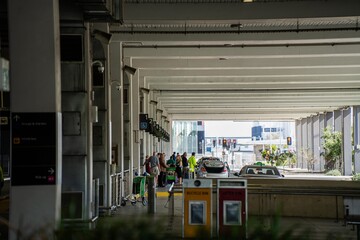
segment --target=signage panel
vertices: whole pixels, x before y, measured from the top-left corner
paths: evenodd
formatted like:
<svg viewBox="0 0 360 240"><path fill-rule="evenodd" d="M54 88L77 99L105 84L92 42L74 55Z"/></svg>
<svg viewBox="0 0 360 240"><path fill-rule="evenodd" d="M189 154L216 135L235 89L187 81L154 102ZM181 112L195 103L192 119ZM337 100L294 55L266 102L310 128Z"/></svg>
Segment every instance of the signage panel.
<svg viewBox="0 0 360 240"><path fill-rule="evenodd" d="M12 113L12 173L11 186L36 185L53 185L57 182L55 178L56 164L56 113Z"/></svg>

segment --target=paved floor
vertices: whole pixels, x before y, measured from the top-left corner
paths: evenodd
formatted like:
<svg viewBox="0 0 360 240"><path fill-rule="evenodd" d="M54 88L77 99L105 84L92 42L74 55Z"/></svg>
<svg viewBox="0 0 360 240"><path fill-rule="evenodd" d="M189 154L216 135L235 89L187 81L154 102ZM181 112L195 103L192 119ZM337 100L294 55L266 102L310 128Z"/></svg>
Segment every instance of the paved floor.
<svg viewBox="0 0 360 240"><path fill-rule="evenodd" d="M334 239L348 240L357 239L356 234L356 228L354 231L352 226L344 226L342 222L337 222L332 219L294 218L268 218L256 216L249 216L248 226L248 239L309 239L313 240ZM148 207L142 205L140 201L135 205L127 204L126 206L118 208L112 218L126 219L129 221L141 218L150 219L150 224L155 224L160 228L159 233L171 237L167 239L182 239L182 218L183 212L182 201L182 195L175 196L174 216L169 215L169 210L167 202L168 198L168 194L162 189L158 189L156 201L156 214L148 214ZM216 236L216 230L213 228L213 236Z"/></svg>
<svg viewBox="0 0 360 240"><path fill-rule="evenodd" d="M140 202L133 205L128 202L126 206L120 207L109 217L101 217L99 221L99 225L103 223L101 239L182 239L182 234L183 214L182 197L180 193L175 196L174 215L169 214L168 195L165 189L159 188L157 192L155 213L148 213L149 209ZM336 239L343 240L356 240L356 228L354 231L352 226L344 226L342 222L337 222L332 219L294 218L273 218L254 216L249 216L248 227L248 239L270 240L274 239L281 240L289 239L330 240ZM0 198L1 217L8 220L8 198ZM118 222L115 226L116 230L112 233L118 236L120 233L124 238L104 238L104 233L110 233L110 222ZM7 230L4 224L0 224L0 228L1 232L0 239L7 239ZM213 228L213 236L216 236L216 230ZM207 239L200 236L196 239ZM80 239L89 239L84 237ZM227 237L226 240L231 240ZM240 239L236 237L233 239ZM222 239L220 235L219 239Z"/></svg>

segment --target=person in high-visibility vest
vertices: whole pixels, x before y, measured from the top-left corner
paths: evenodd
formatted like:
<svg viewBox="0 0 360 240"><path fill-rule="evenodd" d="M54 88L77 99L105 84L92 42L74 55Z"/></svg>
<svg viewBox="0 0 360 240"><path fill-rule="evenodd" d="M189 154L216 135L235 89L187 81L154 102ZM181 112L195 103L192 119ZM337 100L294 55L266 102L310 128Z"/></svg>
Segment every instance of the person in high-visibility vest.
<svg viewBox="0 0 360 240"><path fill-rule="evenodd" d="M194 179L194 175L196 164L195 152L192 152L192 156L188 159L189 169L190 174L190 178Z"/></svg>

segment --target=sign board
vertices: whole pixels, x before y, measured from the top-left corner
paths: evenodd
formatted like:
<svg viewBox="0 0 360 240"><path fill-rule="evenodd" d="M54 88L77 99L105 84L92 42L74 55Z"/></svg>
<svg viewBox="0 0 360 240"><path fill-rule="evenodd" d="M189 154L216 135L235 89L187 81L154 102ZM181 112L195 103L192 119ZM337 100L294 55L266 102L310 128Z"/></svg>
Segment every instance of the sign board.
<svg viewBox="0 0 360 240"><path fill-rule="evenodd" d="M54 185L56 182L55 175L56 177L56 144L57 140L56 131L56 113L12 113L12 161L11 186L38 185Z"/></svg>
<svg viewBox="0 0 360 240"><path fill-rule="evenodd" d="M142 130L148 130L149 127L148 114L140 114L139 117L139 129Z"/></svg>
<svg viewBox="0 0 360 240"><path fill-rule="evenodd" d="M242 179L217 179L217 194L218 198L217 205L217 224L218 236L224 237L224 238L228 237L232 240L235 236L239 239L246 239L246 232L247 210L247 181Z"/></svg>
<svg viewBox="0 0 360 240"><path fill-rule="evenodd" d="M195 180L191 179L184 179L183 186L183 210L184 208L183 217L183 238L194 238L199 237L200 233L204 238L204 239L208 238L210 239L212 235L211 233L212 219L212 179L199 179Z"/></svg>

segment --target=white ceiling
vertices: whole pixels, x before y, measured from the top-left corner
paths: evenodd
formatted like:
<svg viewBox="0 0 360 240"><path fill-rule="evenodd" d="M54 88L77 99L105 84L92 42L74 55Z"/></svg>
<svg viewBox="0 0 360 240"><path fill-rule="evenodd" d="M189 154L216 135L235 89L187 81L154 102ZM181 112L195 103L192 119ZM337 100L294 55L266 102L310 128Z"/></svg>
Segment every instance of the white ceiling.
<svg viewBox="0 0 360 240"><path fill-rule="evenodd" d="M153 93L153 98L165 114L171 114L173 119L232 120L294 120L360 103L360 30L359 25L360 1L351 0L307 1L290 1L286 2L268 1L247 4L231 1L222 4L202 1L185 1L181 4L169 1L126 1L124 8L124 24L112 24L110 31L113 35L112 44L121 44L123 48L124 60L137 70L135 77L139 77L142 87L150 89Z"/></svg>

